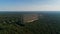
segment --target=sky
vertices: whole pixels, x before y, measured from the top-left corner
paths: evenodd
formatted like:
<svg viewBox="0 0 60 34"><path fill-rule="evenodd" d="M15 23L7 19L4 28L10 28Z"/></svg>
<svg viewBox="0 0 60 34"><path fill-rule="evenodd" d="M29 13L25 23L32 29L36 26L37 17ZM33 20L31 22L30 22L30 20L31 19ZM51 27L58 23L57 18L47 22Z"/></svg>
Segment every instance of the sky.
<svg viewBox="0 0 60 34"><path fill-rule="evenodd" d="M0 0L0 11L60 11L60 0Z"/></svg>

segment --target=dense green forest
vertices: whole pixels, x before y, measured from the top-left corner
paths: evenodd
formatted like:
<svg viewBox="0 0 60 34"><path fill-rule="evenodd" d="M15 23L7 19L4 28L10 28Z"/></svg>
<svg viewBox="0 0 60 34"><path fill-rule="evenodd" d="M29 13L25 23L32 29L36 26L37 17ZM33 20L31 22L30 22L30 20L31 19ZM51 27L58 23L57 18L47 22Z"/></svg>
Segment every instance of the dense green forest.
<svg viewBox="0 0 60 34"><path fill-rule="evenodd" d="M20 21L21 17L20 19L21 16L0 16L0 34L60 34L60 14L52 14L48 13L50 14L44 13L43 16L43 18L40 17L39 19L30 23L21 23L21 19Z"/></svg>

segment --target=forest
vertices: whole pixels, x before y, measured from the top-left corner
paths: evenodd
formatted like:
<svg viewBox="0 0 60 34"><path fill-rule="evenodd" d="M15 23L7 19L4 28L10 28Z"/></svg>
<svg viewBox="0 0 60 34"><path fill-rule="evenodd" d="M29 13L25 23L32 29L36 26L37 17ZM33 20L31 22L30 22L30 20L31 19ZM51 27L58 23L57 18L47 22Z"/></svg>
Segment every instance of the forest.
<svg viewBox="0 0 60 34"><path fill-rule="evenodd" d="M50 13L41 13L43 16L40 17L39 15L39 19L30 23L22 23L23 21L21 23L21 16L19 15L13 15L15 16L7 15L0 15L0 34L60 34L60 14L58 13L52 13L48 12ZM40 16L40 13L39 14ZM42 19L42 17L43 17L43 18Z"/></svg>

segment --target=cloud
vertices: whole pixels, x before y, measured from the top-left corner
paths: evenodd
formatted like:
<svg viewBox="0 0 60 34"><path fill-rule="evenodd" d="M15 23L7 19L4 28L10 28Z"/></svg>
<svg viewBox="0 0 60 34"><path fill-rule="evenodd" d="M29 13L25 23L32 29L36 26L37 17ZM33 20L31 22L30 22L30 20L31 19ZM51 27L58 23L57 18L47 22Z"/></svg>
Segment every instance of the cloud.
<svg viewBox="0 0 60 34"><path fill-rule="evenodd" d="M39 6L31 6L19 7L16 8L17 11L60 11L60 5L55 5L57 6L53 5L43 5Z"/></svg>
<svg viewBox="0 0 60 34"><path fill-rule="evenodd" d="M59 3L60 5L60 0L51 0L47 1L48 0L41 2L43 3L39 2L35 4L37 5L34 4L29 6L23 6L21 7L19 6L15 9L18 11L60 11L60 7Z"/></svg>
<svg viewBox="0 0 60 34"><path fill-rule="evenodd" d="M23 5L18 5L18 4L15 6L14 7L12 6L8 7L10 6L6 7L0 8L0 10L4 11L2 10L9 11L60 11L60 4L59 6L60 2L59 3L60 0L48 0L50 1L46 0L46 1L43 0L42 2L38 1L36 3L36 1L33 3L29 5L29 4L28 2L26 6L25 4ZM19 4L20 4L20 3L19 2ZM35 3L35 4L34 5L34 3Z"/></svg>

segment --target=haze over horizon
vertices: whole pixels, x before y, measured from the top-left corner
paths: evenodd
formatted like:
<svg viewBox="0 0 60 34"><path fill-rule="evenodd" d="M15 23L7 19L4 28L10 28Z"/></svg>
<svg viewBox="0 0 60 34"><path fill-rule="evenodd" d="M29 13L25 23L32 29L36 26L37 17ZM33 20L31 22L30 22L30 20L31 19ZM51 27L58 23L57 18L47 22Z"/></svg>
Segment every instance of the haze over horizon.
<svg viewBox="0 0 60 34"><path fill-rule="evenodd" d="M60 5L60 0L0 0L0 11L60 11L60 6L59 3Z"/></svg>

